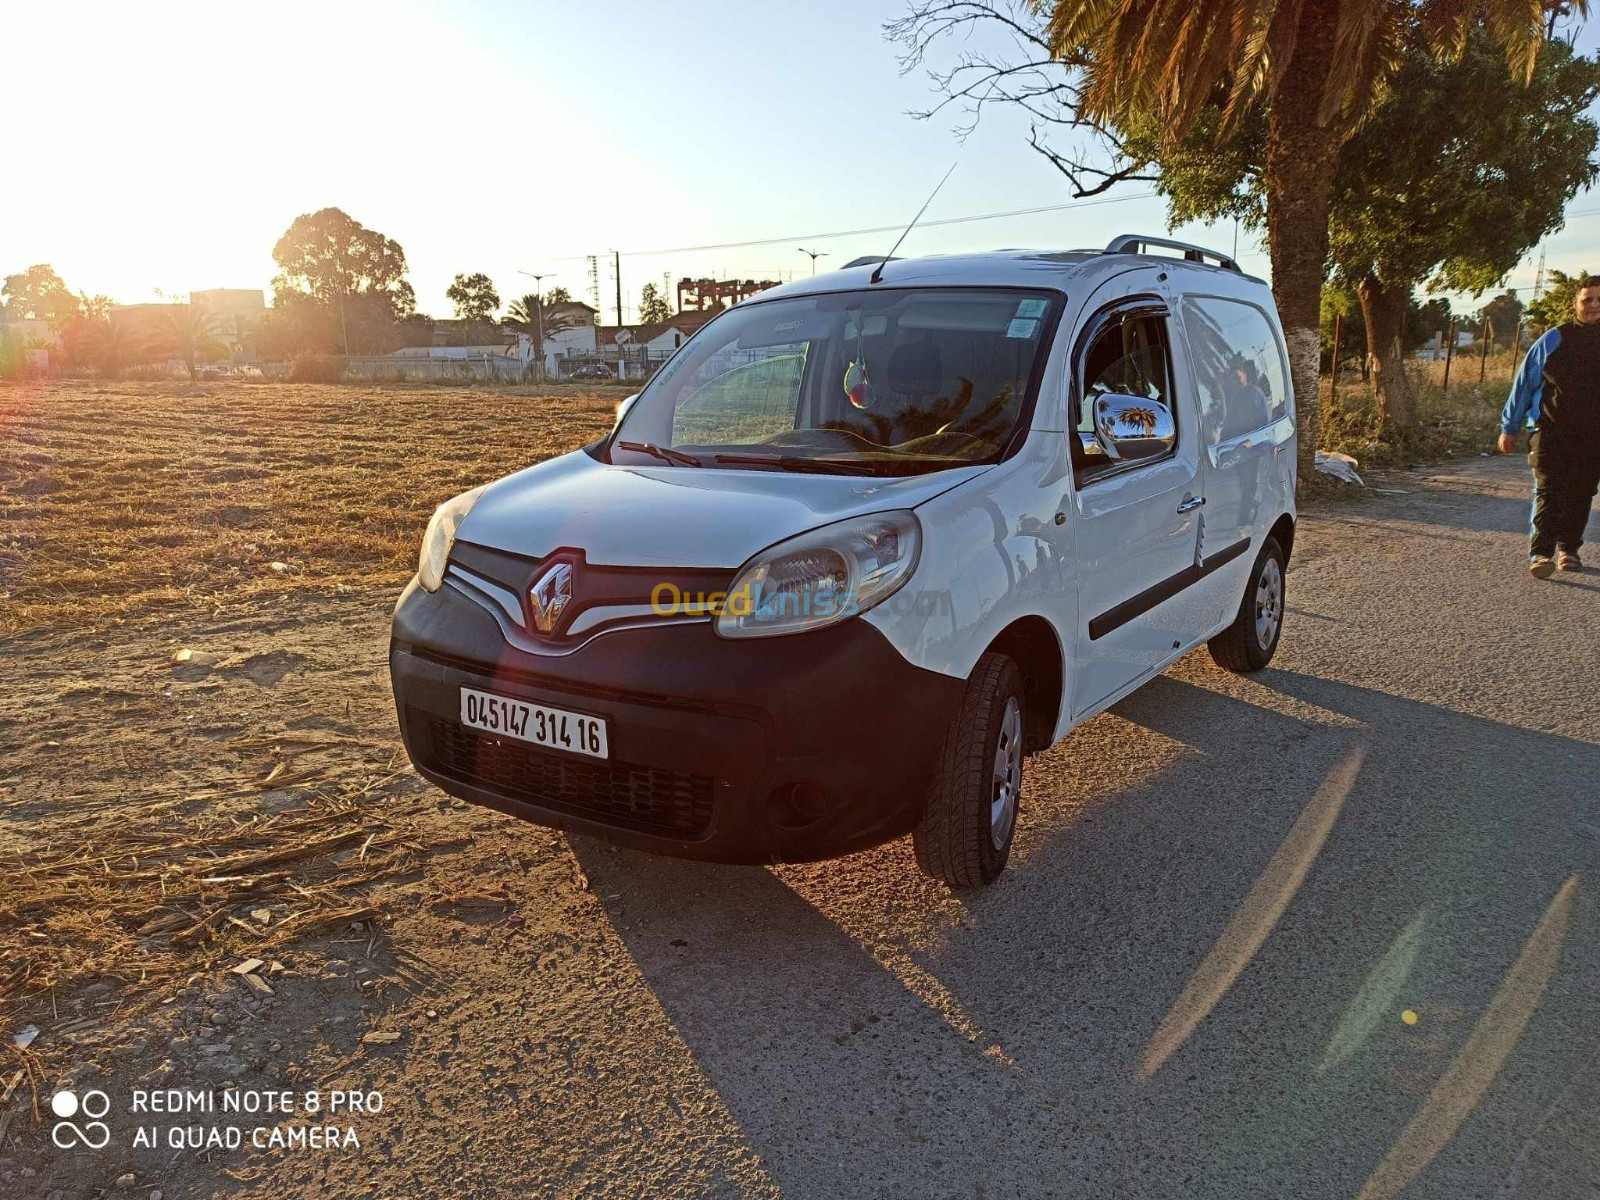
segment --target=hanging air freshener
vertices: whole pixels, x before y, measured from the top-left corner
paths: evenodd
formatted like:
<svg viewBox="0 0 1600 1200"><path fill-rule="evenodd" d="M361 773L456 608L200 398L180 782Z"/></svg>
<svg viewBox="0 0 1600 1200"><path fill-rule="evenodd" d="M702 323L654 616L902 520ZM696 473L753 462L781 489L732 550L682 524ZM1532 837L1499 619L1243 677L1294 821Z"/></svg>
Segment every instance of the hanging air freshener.
<svg viewBox="0 0 1600 1200"><path fill-rule="evenodd" d="M844 390L853 406L858 409L867 409L872 406L873 394L864 359L859 357L848 365L843 382Z"/></svg>

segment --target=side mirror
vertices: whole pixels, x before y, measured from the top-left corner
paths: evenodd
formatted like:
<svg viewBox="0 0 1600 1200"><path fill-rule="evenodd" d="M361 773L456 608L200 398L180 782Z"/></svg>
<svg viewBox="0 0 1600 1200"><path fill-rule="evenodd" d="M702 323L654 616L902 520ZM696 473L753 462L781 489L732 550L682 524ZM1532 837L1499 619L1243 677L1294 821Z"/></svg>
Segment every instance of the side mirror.
<svg viewBox="0 0 1600 1200"><path fill-rule="evenodd" d="M613 429L614 430L620 425L623 419L634 403L639 398L639 394L636 393L625 398L618 404Z"/></svg>
<svg viewBox="0 0 1600 1200"><path fill-rule="evenodd" d="M1171 411L1159 401L1125 394L1105 393L1094 399L1095 441L1110 460L1122 462L1162 456L1174 448L1176 436L1175 424Z"/></svg>

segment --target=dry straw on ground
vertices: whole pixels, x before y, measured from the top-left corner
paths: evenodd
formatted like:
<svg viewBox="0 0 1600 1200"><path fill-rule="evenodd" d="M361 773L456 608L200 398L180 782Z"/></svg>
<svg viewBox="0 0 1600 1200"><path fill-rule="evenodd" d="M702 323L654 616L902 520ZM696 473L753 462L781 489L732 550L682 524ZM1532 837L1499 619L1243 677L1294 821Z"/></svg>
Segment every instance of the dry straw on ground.
<svg viewBox="0 0 1600 1200"><path fill-rule="evenodd" d="M106 983L89 1010L154 1002L187 975L242 955L267 959L320 930L374 918L432 845L415 818L425 803L394 740L380 653L364 649L326 684L313 672L298 691L278 681L304 657L283 648L205 664L171 648L179 629L213 639L295 637L301 604L350 593L335 611L381 611L413 569L420 533L433 506L459 491L594 439L610 427L619 394L415 388L61 382L0 388L0 832L0 1003L23 1020L50 1021L57 1000Z"/></svg>

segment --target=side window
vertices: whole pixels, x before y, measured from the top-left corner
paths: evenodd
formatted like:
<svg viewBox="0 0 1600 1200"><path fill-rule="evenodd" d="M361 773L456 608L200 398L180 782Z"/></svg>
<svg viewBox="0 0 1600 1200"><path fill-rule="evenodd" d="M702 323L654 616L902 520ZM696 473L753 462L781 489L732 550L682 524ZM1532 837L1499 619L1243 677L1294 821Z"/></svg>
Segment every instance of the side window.
<svg viewBox="0 0 1600 1200"><path fill-rule="evenodd" d="M1183 315L1194 371L1203 440L1208 447L1253 432L1286 415L1286 370L1279 342L1264 312L1250 304L1216 297L1189 297L1184 300Z"/></svg>
<svg viewBox="0 0 1600 1200"><path fill-rule="evenodd" d="M1111 393L1142 398L1160 403L1176 419L1170 364L1170 340L1165 316L1145 309L1114 315L1094 334L1079 365L1079 398L1077 416L1077 434L1072 447L1075 472L1079 485L1126 466L1107 458L1094 436L1094 408L1097 398Z"/></svg>

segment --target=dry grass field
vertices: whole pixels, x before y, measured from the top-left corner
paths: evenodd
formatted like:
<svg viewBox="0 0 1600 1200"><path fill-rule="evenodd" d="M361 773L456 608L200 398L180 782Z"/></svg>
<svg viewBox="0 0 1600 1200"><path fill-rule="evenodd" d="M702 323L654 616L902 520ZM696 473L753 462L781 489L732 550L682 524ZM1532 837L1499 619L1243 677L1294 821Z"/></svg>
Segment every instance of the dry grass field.
<svg viewBox="0 0 1600 1200"><path fill-rule="evenodd" d="M275 971L319 973L328 956L307 940L352 929L370 957L385 909L397 903L505 907L505 897L474 884L475 868L441 863L422 891L425 861L460 832L426 822L454 804L423 790L401 754L388 697L385 652L387 614L413 563L431 506L464 489L591 440L609 427L621 392L64 382L0 390L0 1029L42 1027L32 1048L0 1042L0 1104L47 1084L49 1073L98 1037L121 1042L127 1022L167 999L180 1023L219 1004L216 971L247 956L270 960ZM434 975L416 962L383 978L417 983ZM270 996L231 988L226 997L269 1007Z"/></svg>
<svg viewBox="0 0 1600 1200"><path fill-rule="evenodd" d="M480 482L588 441L609 427L621 391L538 393L529 390L282 385L66 382L0 389L0 635L36 630L82 629L110 620L161 613L214 612L277 595L402 583L412 571L421 530L433 505Z"/></svg>

